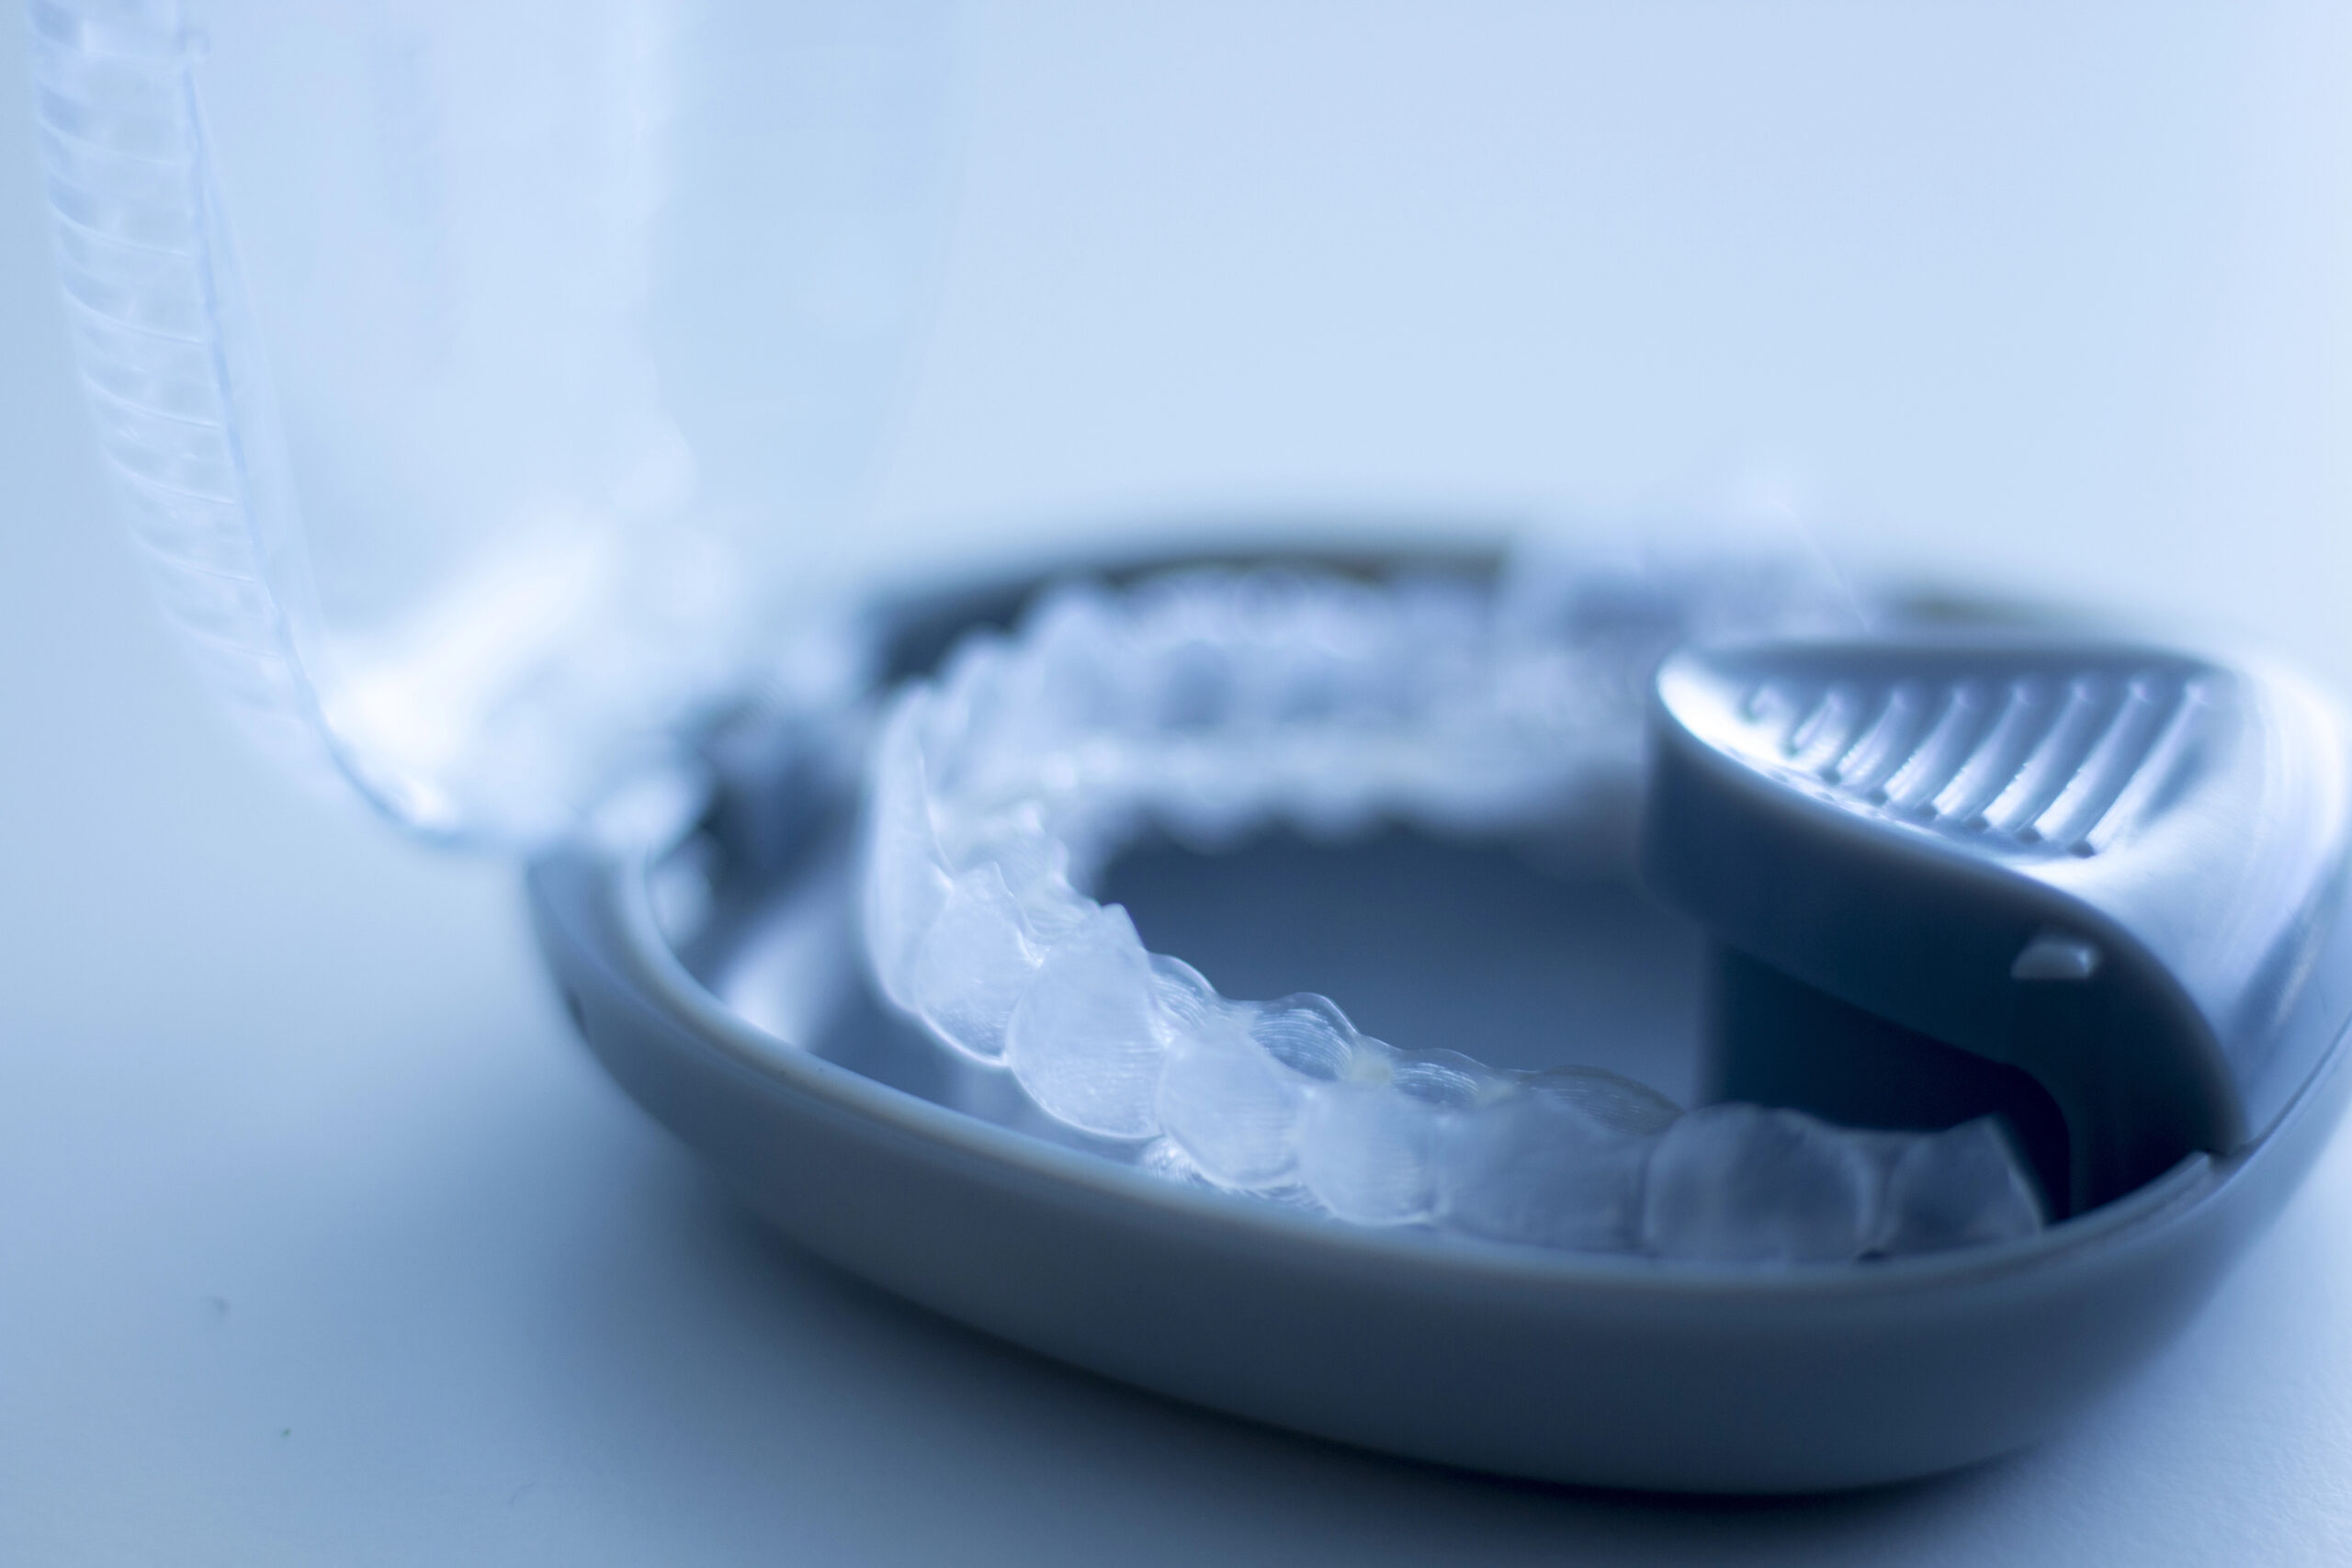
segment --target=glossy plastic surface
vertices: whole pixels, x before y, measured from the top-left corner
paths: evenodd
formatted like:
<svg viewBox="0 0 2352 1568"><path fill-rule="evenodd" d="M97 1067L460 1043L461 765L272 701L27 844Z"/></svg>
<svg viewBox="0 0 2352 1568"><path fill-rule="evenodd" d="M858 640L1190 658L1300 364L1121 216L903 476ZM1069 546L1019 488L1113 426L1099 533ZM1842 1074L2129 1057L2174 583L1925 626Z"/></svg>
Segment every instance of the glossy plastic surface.
<svg viewBox="0 0 2352 1568"><path fill-rule="evenodd" d="M2115 1388L2188 1322L2228 1265L2277 1211L2337 1119L2346 1076L2324 1071L2266 1140L2228 1161L2199 1155L2139 1193L2020 1244L1891 1264L1767 1271L1557 1255L1424 1235L1364 1233L1166 1181L955 1109L956 1084L885 1080L909 1060L854 974L828 966L823 932L847 914L822 883L822 855L790 862L771 888L798 910L763 946L772 1024L809 1033L778 1034L729 1006L687 970L660 931L641 858L576 849L538 861L529 877L533 917L550 967L591 1048L623 1087L786 1234L847 1269L985 1331L1148 1389L1322 1437L1453 1464L1552 1480L1674 1490L1786 1492L1866 1484L1948 1470L2033 1442Z"/></svg>
<svg viewBox="0 0 2352 1568"><path fill-rule="evenodd" d="M34 56L51 201L92 406L168 606L230 699L292 762L343 773L379 808L426 834L527 844L563 829L634 773L665 767L676 735L768 678L793 625L821 619L868 540L855 528L935 250L950 21L944 0L675 5L654 0L294 6L243 0L31 0Z"/></svg>
<svg viewBox="0 0 2352 1568"><path fill-rule="evenodd" d="M2289 672L2223 666L2165 650L2075 640L1979 641L1928 645L1784 646L1676 656L1660 675L1653 793L1642 855L1650 884L1731 945L1875 1016L2031 1073L2064 1109L2073 1146L2073 1205L2086 1208L2128 1191L2196 1150L2225 1155L2270 1125L2352 1016L2352 938L2340 916L2352 830L2352 741L2333 705Z"/></svg>
<svg viewBox="0 0 2352 1568"><path fill-rule="evenodd" d="M541 948L587 1043L620 1084L787 1234L846 1269L986 1331L1158 1392L1317 1435L1433 1461L1552 1480L1689 1491L1788 1492L1889 1482L1966 1464L2033 1442L2105 1395L2168 1342L2283 1201L2336 1121L2348 1082L2332 1048L2263 1136L2224 1156L2195 1152L2138 1190L2021 1241L1894 1262L1770 1270L1548 1253L1414 1231L1371 1232L1165 1181L1102 1157L1045 1119L1005 1126L1005 1077L953 1062L875 999L855 961L846 853L855 806L820 760L834 740L783 726L763 745L740 743L705 830L673 852L576 846L535 863L528 884ZM1544 890L1507 857L1405 848L1333 849L1301 875L1303 848L1211 863L1147 856L1110 874L1140 923L1270 989L1292 983L1281 964L1325 937L1312 982L1363 999L1370 1022L1433 998L1413 961L1481 966L1501 1038L1573 994L1618 1044L1608 1065L1683 1092L1697 1070L1700 933L1609 880ZM1008 616L1021 592L989 588L918 616L888 663L921 669L962 625ZM1416 908L1408 886L1445 890Z"/></svg>

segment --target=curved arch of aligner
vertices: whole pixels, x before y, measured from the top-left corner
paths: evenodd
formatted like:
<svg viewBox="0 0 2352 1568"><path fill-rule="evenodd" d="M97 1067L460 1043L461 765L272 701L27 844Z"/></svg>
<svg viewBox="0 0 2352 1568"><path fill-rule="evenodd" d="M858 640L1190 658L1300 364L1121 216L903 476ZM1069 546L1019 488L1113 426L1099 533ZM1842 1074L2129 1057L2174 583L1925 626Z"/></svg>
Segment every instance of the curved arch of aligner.
<svg viewBox="0 0 2352 1568"><path fill-rule="evenodd" d="M1359 1224L1423 1224L1538 1246L1724 1258L1836 1260L2015 1235L2041 1223L2030 1183L1999 1127L1981 1122L1933 1135L1846 1130L1787 1111L1718 1105L1686 1113L1646 1088L1595 1068L1506 1073L1446 1050L1402 1051L1358 1032L1326 998L1233 1002L1178 959L1147 953L1125 910L1087 896L1095 872L1148 819L1193 842L1214 845L1280 818L1320 837L1343 837L1397 818L1455 833L1526 829L1634 775L1639 765L1641 674L1678 632L1802 626L1809 605L1801 593L1759 604L1734 580L1666 585L1645 615L1613 602L1599 630L1471 582L1428 579L1374 585L1326 575L1262 571L1175 573L1118 594L1081 585L1050 595L1014 636L968 639L938 679L906 691L887 719L870 777L863 917L877 987L947 1048L1011 1072L1035 1105L1067 1125L1136 1147L1139 1164L1174 1178L1305 1205Z"/></svg>

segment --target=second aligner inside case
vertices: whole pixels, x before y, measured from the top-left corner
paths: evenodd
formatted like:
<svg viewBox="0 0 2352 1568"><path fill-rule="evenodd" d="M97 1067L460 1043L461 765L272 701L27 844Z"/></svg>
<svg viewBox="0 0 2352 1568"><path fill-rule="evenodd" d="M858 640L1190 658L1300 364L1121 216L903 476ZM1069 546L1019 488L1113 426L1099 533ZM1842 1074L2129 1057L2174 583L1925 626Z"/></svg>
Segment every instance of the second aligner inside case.
<svg viewBox="0 0 2352 1568"><path fill-rule="evenodd" d="M1373 581L1291 570L1175 571L1118 592L1080 583L1047 595L1012 637L979 634L893 706L871 765L863 873L866 956L881 992L945 1048L1011 1074L1035 1107L1166 1177L1306 1208L1356 1225L1418 1226L1549 1248L1757 1263L1827 1262L1943 1248L2030 1234L2043 1223L2031 1179L2002 1125L1985 1118L1937 1134L1840 1128L1797 1111L1732 1103L1685 1111L1645 1086L1596 1067L1496 1070L1430 1040L1395 1046L1359 1032L1327 998L1232 1001L1179 958L1147 952L1125 910L1090 897L1111 856L1149 827L1209 850L1276 824L1324 840L1348 840L1396 821L1453 835L1501 836L1552 825L1635 787L1648 672L1683 639L1837 629L1847 616L1834 585L1796 557L1521 564L1493 581L1431 575Z"/></svg>

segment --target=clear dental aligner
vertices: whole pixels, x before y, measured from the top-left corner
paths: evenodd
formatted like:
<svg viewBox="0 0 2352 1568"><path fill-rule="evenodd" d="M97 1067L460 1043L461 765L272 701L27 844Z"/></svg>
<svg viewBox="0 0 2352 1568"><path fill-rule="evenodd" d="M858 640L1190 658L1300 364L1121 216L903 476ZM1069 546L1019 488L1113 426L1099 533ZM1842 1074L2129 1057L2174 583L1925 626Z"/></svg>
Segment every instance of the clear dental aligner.
<svg viewBox="0 0 2352 1568"><path fill-rule="evenodd" d="M1725 1103L1685 1111L1647 1088L1598 1068L1500 1071L1448 1050L1401 1050L1363 1034L1324 997L1231 1001L1181 960L1146 952L1125 910L1088 897L1097 871L1146 824L1210 848L1276 821L1330 839L1402 819L1442 831L1503 833L1554 821L1637 775L1645 676L1665 647L1685 637L1818 628L1836 613L1818 579L1779 561L1675 571L1509 573L1501 588L1435 578L1377 583L1283 570L1171 573L1117 593L1081 584L1051 594L1013 636L967 640L937 679L905 692L887 720L869 782L864 920L869 962L881 991L949 1049L1010 1072L1035 1105L1068 1126L1134 1147L1138 1165L1173 1179L1303 1206L1364 1226L1418 1225L1552 1248L1757 1262L1831 1261L1936 1249L2032 1232L2041 1211L2007 1137L1989 1119L1933 1134L1850 1131L1789 1111Z"/></svg>

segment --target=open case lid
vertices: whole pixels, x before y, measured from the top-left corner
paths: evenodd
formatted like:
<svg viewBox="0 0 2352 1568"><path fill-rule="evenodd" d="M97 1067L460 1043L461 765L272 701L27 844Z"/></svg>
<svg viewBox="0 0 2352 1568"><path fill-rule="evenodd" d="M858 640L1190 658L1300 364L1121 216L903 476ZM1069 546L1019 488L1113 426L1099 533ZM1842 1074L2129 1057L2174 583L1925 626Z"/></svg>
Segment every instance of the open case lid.
<svg viewBox="0 0 2352 1568"><path fill-rule="evenodd" d="M871 547L856 520L920 312L936 233L950 17L940 0L675 6L646 0L391 0L352 12L237 0L31 0L39 109L72 324L102 434L171 610L210 672L276 750L314 773L338 773L381 811L425 836L517 845L545 841L761 676L799 610L832 602Z"/></svg>

